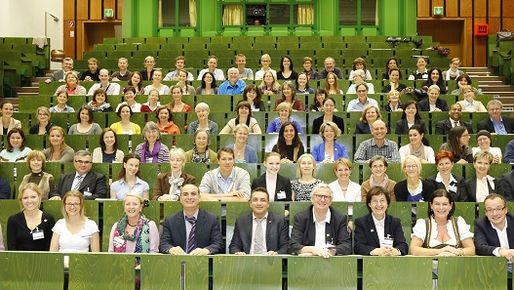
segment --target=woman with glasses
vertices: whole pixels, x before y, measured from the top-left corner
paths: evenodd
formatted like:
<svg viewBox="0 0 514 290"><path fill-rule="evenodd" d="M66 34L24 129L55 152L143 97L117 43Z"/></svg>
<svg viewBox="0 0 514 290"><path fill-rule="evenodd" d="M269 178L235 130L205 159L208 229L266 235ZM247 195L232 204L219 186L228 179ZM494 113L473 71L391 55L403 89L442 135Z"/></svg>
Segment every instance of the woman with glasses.
<svg viewBox="0 0 514 290"><path fill-rule="evenodd" d="M396 197L396 201L404 201L415 202L424 201L428 200L430 196L433 192L435 188L431 182L421 179L422 164L419 158L412 155L410 155L405 157L404 161L401 163L403 172L406 178L405 180L400 181L395 185L394 190Z"/></svg>
<svg viewBox="0 0 514 290"><path fill-rule="evenodd" d="M98 225L92 220L85 216L84 200L81 192L73 190L66 193L62 199L63 205L63 212L64 218L57 221L54 227L52 228L53 234L50 245L50 251L55 252L63 252L67 253L74 252L100 252L100 241Z"/></svg>
<svg viewBox="0 0 514 290"><path fill-rule="evenodd" d="M50 112L48 108L44 106L39 106L36 110L37 117L36 115L37 122L32 126L31 127L29 131L29 134L46 135L54 124L50 122L51 116Z"/></svg>

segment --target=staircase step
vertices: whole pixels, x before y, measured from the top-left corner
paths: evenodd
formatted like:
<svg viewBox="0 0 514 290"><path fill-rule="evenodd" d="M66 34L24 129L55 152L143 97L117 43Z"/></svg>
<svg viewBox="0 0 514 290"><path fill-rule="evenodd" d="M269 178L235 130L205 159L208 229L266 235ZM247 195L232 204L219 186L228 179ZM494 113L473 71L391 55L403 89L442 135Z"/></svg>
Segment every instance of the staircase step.
<svg viewBox="0 0 514 290"><path fill-rule="evenodd" d="M14 91L17 93L39 93L39 87L35 86L31 87L14 87Z"/></svg>
<svg viewBox="0 0 514 290"><path fill-rule="evenodd" d="M482 75L471 75L469 76L473 79L472 80L480 82L483 81L495 80L502 81L503 83L504 78L505 77L489 75L488 76Z"/></svg>

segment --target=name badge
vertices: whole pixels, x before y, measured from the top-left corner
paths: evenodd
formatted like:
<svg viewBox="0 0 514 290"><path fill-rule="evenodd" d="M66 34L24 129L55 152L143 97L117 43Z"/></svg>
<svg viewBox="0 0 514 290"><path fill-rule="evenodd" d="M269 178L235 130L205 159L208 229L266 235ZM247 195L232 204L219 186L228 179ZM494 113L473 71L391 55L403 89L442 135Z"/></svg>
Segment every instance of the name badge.
<svg viewBox="0 0 514 290"><path fill-rule="evenodd" d="M114 237L113 242L114 246L119 247L123 246L124 242L125 242L124 239L118 236L119 237Z"/></svg>
<svg viewBox="0 0 514 290"><path fill-rule="evenodd" d="M381 245L381 247L393 247L394 241L394 239L388 235L384 238L384 239Z"/></svg>
<svg viewBox="0 0 514 290"><path fill-rule="evenodd" d="M42 230L36 229L31 232L33 240L37 240L44 239L44 232Z"/></svg>
<svg viewBox="0 0 514 290"><path fill-rule="evenodd" d="M92 196L92 192L91 194L89 187L84 191L83 195L86 196Z"/></svg>
<svg viewBox="0 0 514 290"><path fill-rule="evenodd" d="M284 191L281 191L277 192L277 199L286 199L286 193Z"/></svg>
<svg viewBox="0 0 514 290"><path fill-rule="evenodd" d="M448 187L448 191L451 192L457 192L457 186L455 185L449 185Z"/></svg>

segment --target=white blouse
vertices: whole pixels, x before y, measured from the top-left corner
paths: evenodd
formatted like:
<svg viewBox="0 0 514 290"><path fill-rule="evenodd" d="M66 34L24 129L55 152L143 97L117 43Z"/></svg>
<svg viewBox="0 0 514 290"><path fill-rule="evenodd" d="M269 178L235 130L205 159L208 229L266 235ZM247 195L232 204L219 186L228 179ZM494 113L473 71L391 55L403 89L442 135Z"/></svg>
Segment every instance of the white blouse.
<svg viewBox="0 0 514 290"><path fill-rule="evenodd" d="M473 233L470 231L470 227L463 218L459 216L457 219L457 229L458 229L461 241L473 237ZM426 223L424 219L418 219L413 229L413 236L417 237L424 242L426 237ZM430 218L432 224L431 229L431 239L428 244L431 247L435 247L443 243L440 241L436 240L437 234L437 225L434 219ZM453 229L452 220L453 219L449 219L447 225L447 231L450 238L445 244L456 246L457 244L456 235Z"/></svg>
<svg viewBox="0 0 514 290"><path fill-rule="evenodd" d="M92 220L86 219L84 226L78 233L72 234L67 227L64 218L57 221L52 230L55 233L59 234L59 252L89 252L89 248L91 241L92 235L99 232L97 224Z"/></svg>
<svg viewBox="0 0 514 290"><path fill-rule="evenodd" d="M359 184L354 182L350 180L349 183L346 193L343 193L337 179L329 184L329 186L333 193L333 197L332 201L356 202L361 202L361 187Z"/></svg>

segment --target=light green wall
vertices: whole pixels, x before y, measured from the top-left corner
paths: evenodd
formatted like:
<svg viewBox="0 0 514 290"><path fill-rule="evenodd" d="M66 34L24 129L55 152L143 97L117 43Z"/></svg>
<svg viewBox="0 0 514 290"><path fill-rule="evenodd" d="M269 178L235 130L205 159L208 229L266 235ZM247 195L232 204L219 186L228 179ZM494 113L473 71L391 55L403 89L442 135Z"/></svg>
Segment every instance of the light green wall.
<svg viewBox="0 0 514 290"><path fill-rule="evenodd" d="M378 27L369 26L361 27L348 26L338 27L338 0L318 0L313 2L315 6L315 23L313 27L313 34L324 35L416 35L416 25L417 1L409 0L380 0L378 13L379 17ZM122 27L123 37L182 36L213 36L222 34L222 9L217 0L197 0L197 24L196 28L173 29L173 28L158 29L158 0L124 0L123 7L123 23ZM231 36L234 32L234 28L231 28ZM301 27L304 32L306 27Z"/></svg>

